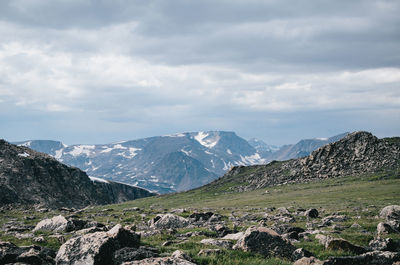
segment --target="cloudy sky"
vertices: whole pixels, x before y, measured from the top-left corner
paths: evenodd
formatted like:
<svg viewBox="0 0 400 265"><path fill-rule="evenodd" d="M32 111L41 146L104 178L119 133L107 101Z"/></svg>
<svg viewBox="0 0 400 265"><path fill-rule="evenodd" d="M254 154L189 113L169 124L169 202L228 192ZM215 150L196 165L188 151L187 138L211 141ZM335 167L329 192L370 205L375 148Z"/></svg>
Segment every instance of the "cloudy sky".
<svg viewBox="0 0 400 265"><path fill-rule="evenodd" d="M272 144L292 143L304 138L331 136L345 131L368 130L380 137L400 134L400 0L377 1L361 0L357 1L307 0L286 1L280 0L175 0L171 1L97 0L1 0L0 5L0 137L10 141L33 139L58 139L68 144L79 143L104 143L180 132L204 130L230 130L245 138L258 137Z"/></svg>

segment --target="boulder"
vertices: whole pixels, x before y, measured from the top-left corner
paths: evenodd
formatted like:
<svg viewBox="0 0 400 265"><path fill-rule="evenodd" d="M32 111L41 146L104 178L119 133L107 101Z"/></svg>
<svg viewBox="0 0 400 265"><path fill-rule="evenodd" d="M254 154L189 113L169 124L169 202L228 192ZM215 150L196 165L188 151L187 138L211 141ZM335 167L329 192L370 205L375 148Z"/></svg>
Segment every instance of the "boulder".
<svg viewBox="0 0 400 265"><path fill-rule="evenodd" d="M304 212L304 216L311 218L317 218L319 215L319 213L317 209L313 208L311 208Z"/></svg>
<svg viewBox="0 0 400 265"><path fill-rule="evenodd" d="M336 238L328 241L325 246L327 248L325 249L336 250L340 250L357 254L361 254L366 252L368 251L364 248L360 246L355 245L346 240L342 239L336 239Z"/></svg>
<svg viewBox="0 0 400 265"><path fill-rule="evenodd" d="M314 257L304 257L296 261L293 265L323 265L324 263L323 261L319 260Z"/></svg>
<svg viewBox="0 0 400 265"><path fill-rule="evenodd" d="M50 249L38 246L34 246L18 247L12 243L8 242L0 242L0 264L6 264L10 263L15 264L15 263L36 264L54 264L54 259L56 255L55 251Z"/></svg>
<svg viewBox="0 0 400 265"><path fill-rule="evenodd" d="M273 230L263 227L249 227L246 231L242 238L240 238L234 247L234 249L240 249L247 252L253 252L261 254L267 257L272 256L277 256L290 259L292 257L292 253L297 249L295 247L285 240L277 233Z"/></svg>
<svg viewBox="0 0 400 265"><path fill-rule="evenodd" d="M54 232L65 231L68 225L68 221L64 216L60 215L56 216L55 216L49 219L45 219L39 222L33 230L34 232L37 231L50 231Z"/></svg>
<svg viewBox="0 0 400 265"><path fill-rule="evenodd" d="M292 260L298 260L304 257L312 257L313 255L312 253L302 248L299 248L295 250L292 254Z"/></svg>
<svg viewBox="0 0 400 265"><path fill-rule="evenodd" d="M203 221L205 222L206 221L215 213L209 212L202 213L194 212L196 213L192 213L189 217L190 220L194 222Z"/></svg>
<svg viewBox="0 0 400 265"><path fill-rule="evenodd" d="M199 256L203 256L218 255L223 253L224 252L220 249L203 249L201 250L200 250L198 254Z"/></svg>
<svg viewBox="0 0 400 265"><path fill-rule="evenodd" d="M379 237L374 239L369 242L369 246L372 250L377 251L391 251L396 252L400 251L400 246L399 242L395 242L393 239L389 238L381 238Z"/></svg>
<svg viewBox="0 0 400 265"><path fill-rule="evenodd" d="M114 256L114 263L116 264L120 264L124 262L126 262L145 259L147 258L158 257L158 250L154 248L146 247L142 246L138 248L134 248L126 247L115 251Z"/></svg>
<svg viewBox="0 0 400 265"><path fill-rule="evenodd" d="M384 234L398 233L398 231L396 230L390 225L386 223L380 222L377 226L377 232L379 235Z"/></svg>
<svg viewBox="0 0 400 265"><path fill-rule="evenodd" d="M398 205L391 205L383 208L380 213L380 217L385 219L388 221L392 221L392 220L396 221L400 221L400 206Z"/></svg>
<svg viewBox="0 0 400 265"><path fill-rule="evenodd" d="M200 243L208 245L213 245L219 247L225 248L228 249L232 249L233 245L232 241L224 240L208 239L204 239L200 241Z"/></svg>
<svg viewBox="0 0 400 265"><path fill-rule="evenodd" d="M365 264L372 265L391 265L395 262L400 261L400 253L385 251L375 251L369 252L358 256L336 257L331 257L322 264L327 265L367 265Z"/></svg>
<svg viewBox="0 0 400 265"><path fill-rule="evenodd" d="M196 265L196 264L189 261L187 256L182 251L178 250L173 253L172 253L171 257L153 258L148 258L141 260L122 263L122 265Z"/></svg>
<svg viewBox="0 0 400 265"><path fill-rule="evenodd" d="M176 215L170 214L160 215L158 219L151 225L153 228L164 229L174 229L181 228L185 227L189 225L189 221L185 218Z"/></svg>
<svg viewBox="0 0 400 265"><path fill-rule="evenodd" d="M113 260L113 253L117 250L126 247L138 248L140 243L140 236L128 230L123 229L121 225L117 225L107 232L98 232L87 234L70 239L60 247L56 257L56 261L58 265L75 264L100 264L98 265L112 264Z"/></svg>

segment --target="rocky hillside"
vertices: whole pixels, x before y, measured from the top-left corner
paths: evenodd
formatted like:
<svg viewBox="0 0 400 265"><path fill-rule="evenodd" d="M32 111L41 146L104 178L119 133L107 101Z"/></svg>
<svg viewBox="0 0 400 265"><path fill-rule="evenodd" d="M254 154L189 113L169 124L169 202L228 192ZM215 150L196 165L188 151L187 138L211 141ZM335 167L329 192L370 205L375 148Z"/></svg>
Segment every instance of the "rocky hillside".
<svg viewBox="0 0 400 265"><path fill-rule="evenodd" d="M388 138L380 139L367 132L355 132L348 135L339 141L324 146L314 151L307 157L280 162L274 161L266 165L252 166L238 166L233 168L224 176L209 185L221 185L229 183L233 183L237 184L234 189L242 191L256 189L279 184L306 182L313 179L322 179L371 173L389 170L398 172L400 168L400 138Z"/></svg>
<svg viewBox="0 0 400 265"><path fill-rule="evenodd" d="M13 204L38 204L49 207L74 207L78 208L93 204L107 204L120 202L153 195L146 190L135 187L117 183L93 181L89 179L86 173L77 168L70 167L62 164L52 157L32 150L26 147L18 146L10 144L3 140L0 140L0 205Z"/></svg>

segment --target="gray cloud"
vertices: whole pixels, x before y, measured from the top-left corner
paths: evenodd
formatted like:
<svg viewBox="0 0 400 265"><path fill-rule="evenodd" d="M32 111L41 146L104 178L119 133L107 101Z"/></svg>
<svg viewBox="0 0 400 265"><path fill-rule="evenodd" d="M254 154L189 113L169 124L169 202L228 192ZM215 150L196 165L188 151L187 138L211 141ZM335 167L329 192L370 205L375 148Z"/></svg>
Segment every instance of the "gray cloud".
<svg viewBox="0 0 400 265"><path fill-rule="evenodd" d="M345 131L367 129L383 135L395 134L399 131L400 103L400 33L400 4L395 0L369 1L239 1L75 1L12 0L0 2L0 110L1 136L10 140L33 138L57 138L71 143L82 142L104 142L184 131L215 129L233 130L246 137L256 136L274 143L283 143L303 137L326 136Z"/></svg>

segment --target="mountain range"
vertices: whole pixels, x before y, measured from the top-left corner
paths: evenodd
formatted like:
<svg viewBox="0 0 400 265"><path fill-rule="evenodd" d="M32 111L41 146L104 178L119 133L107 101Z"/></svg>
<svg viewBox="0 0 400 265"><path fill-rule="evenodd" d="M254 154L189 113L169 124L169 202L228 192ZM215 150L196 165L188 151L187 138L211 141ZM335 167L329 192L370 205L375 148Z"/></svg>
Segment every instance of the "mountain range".
<svg viewBox="0 0 400 265"><path fill-rule="evenodd" d="M68 165L78 167L92 177L126 183L145 188L158 193L166 193L187 190L207 184L221 176L233 166L265 164L273 160L284 160L306 156L316 149L324 145L338 140L347 135L347 133L328 138L319 138L302 140L296 144L287 145L280 147L269 145L262 141L254 138L248 141L238 136L234 132L218 131L210 131L208 132L192 132L146 138L107 144L98 144L94 145L82 144L68 146L59 141L41 140L24 141L15 143L55 157L59 161Z"/></svg>

